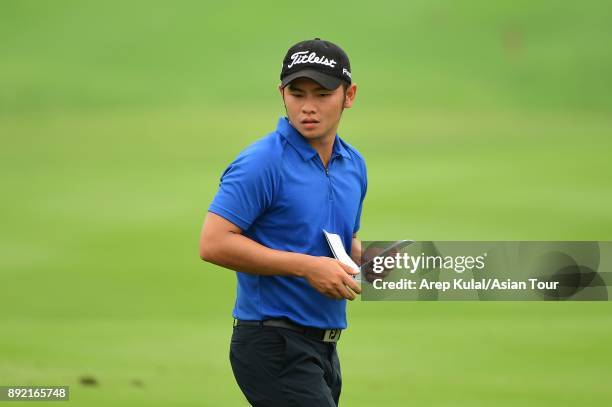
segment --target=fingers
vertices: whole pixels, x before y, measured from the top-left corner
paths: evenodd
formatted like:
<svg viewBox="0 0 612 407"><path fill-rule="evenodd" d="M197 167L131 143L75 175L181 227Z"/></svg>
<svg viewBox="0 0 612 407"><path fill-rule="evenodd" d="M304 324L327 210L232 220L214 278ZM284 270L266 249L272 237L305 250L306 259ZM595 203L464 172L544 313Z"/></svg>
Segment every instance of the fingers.
<svg viewBox="0 0 612 407"><path fill-rule="evenodd" d="M370 246L363 252L362 257L363 262L366 262L370 260L382 252L382 249L381 249L377 247L372 247Z"/></svg>
<svg viewBox="0 0 612 407"><path fill-rule="evenodd" d="M397 249L395 248L390 250L385 254L385 257L397 257L395 256L399 253Z"/></svg>
<svg viewBox="0 0 612 407"><path fill-rule="evenodd" d="M341 299L354 300L357 295L361 293L361 288L357 281L352 278L360 272L334 259L326 258L321 267L320 273L313 273L308 279L311 285L322 294L330 298L337 299Z"/></svg>
<svg viewBox="0 0 612 407"><path fill-rule="evenodd" d="M349 274L354 275L359 274L359 271L339 261L338 260L338 264Z"/></svg>
<svg viewBox="0 0 612 407"><path fill-rule="evenodd" d="M346 299L351 301L355 299L360 292L361 294L361 289L359 285L350 277L346 277L346 281L341 281L337 284L336 284L331 288L322 293L330 298L337 299Z"/></svg>
<svg viewBox="0 0 612 407"><path fill-rule="evenodd" d="M380 278L378 274L374 273L369 273L365 275L365 279L370 283L374 282L377 278Z"/></svg>
<svg viewBox="0 0 612 407"><path fill-rule="evenodd" d="M347 286L343 285L339 285L334 287L334 288L322 293L329 298L336 299L342 299L353 300L356 298L356 294L350 290Z"/></svg>
<svg viewBox="0 0 612 407"><path fill-rule="evenodd" d="M386 277L390 274L393 269L385 269L381 272L377 273L370 269L370 270L365 271L365 277L367 281L371 282L378 278L384 279Z"/></svg>
<svg viewBox="0 0 612 407"><path fill-rule="evenodd" d="M330 298L337 299L346 299L352 301L357 297L356 293L360 293L360 287L355 285L355 288L349 286L345 284L341 280L341 282L334 286L330 289L322 293Z"/></svg>
<svg viewBox="0 0 612 407"><path fill-rule="evenodd" d="M344 280L344 284L351 290L356 293L359 294L361 293L361 287L357 282L356 280L351 277L347 276L345 276Z"/></svg>
<svg viewBox="0 0 612 407"><path fill-rule="evenodd" d="M352 291L345 285L340 286L338 289L339 294L341 294L341 298L344 298L351 301L355 299L356 298L356 294Z"/></svg>

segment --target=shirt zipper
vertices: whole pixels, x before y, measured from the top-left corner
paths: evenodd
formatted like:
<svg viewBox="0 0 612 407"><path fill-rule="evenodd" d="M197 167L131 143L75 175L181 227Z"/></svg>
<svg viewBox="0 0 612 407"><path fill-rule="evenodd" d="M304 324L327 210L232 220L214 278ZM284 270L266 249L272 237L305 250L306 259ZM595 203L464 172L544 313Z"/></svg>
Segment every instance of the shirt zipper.
<svg viewBox="0 0 612 407"><path fill-rule="evenodd" d="M323 163L319 156L318 158L320 163L324 170L326 177L328 180L328 206L327 210L328 212L327 217L327 221L326 223L328 228L333 228L334 221L333 218L333 207L332 203L333 199L333 192L332 185L329 168L333 161L333 153L328 162L327 168Z"/></svg>
<svg viewBox="0 0 612 407"><path fill-rule="evenodd" d="M329 173L329 167L331 164L333 160L333 154L332 156L328 162L327 168L325 165L324 165L320 157L317 157L321 165L324 170L325 174L328 179L329 195L329 200L332 200L331 190L332 192L331 185L331 179Z"/></svg>

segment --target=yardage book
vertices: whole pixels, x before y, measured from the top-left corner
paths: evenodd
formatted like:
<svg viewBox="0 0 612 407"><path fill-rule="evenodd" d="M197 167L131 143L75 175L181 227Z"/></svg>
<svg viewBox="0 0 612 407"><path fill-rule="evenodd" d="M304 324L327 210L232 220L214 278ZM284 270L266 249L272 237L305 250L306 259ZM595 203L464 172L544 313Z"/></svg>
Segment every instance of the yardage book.
<svg viewBox="0 0 612 407"><path fill-rule="evenodd" d="M357 265L347 253L343 245L341 238L338 234L331 233L323 229L324 234L328 244L335 258L346 265L360 272L360 273L352 277L357 281L361 281L361 272L362 268L366 267L374 260L371 259L364 263L363 263L361 267ZM414 242L410 240L401 240L394 243L382 251L378 256L383 256L388 252L394 249L400 249Z"/></svg>

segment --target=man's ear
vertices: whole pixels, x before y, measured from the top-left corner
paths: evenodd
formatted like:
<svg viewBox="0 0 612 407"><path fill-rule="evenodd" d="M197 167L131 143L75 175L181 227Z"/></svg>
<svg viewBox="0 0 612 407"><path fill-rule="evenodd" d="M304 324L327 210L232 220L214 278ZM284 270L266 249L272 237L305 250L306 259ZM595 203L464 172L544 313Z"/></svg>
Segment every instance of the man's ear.
<svg viewBox="0 0 612 407"><path fill-rule="evenodd" d="M278 85L278 89L279 91L281 96L283 96L283 88L282 84L280 84Z"/></svg>
<svg viewBox="0 0 612 407"><path fill-rule="evenodd" d="M357 88L356 84L353 83L347 88L346 95L344 103L344 108L350 108L352 105L356 96Z"/></svg>

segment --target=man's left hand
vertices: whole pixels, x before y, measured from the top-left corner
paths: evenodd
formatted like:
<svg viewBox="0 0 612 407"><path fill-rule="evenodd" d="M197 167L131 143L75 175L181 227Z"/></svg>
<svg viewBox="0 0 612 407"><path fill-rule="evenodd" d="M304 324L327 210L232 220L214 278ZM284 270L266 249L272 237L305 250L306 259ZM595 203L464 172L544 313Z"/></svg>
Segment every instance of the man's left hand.
<svg viewBox="0 0 612 407"><path fill-rule="evenodd" d="M391 272L395 268L387 268L383 266L383 270L379 272L375 272L373 269L373 265L370 263L367 267L362 268L366 281L371 283L376 279L383 279L387 277ZM381 254L385 250L382 248L369 246L363 254L363 263L367 262L373 258ZM385 253L385 257L395 257L398 252L395 248Z"/></svg>

